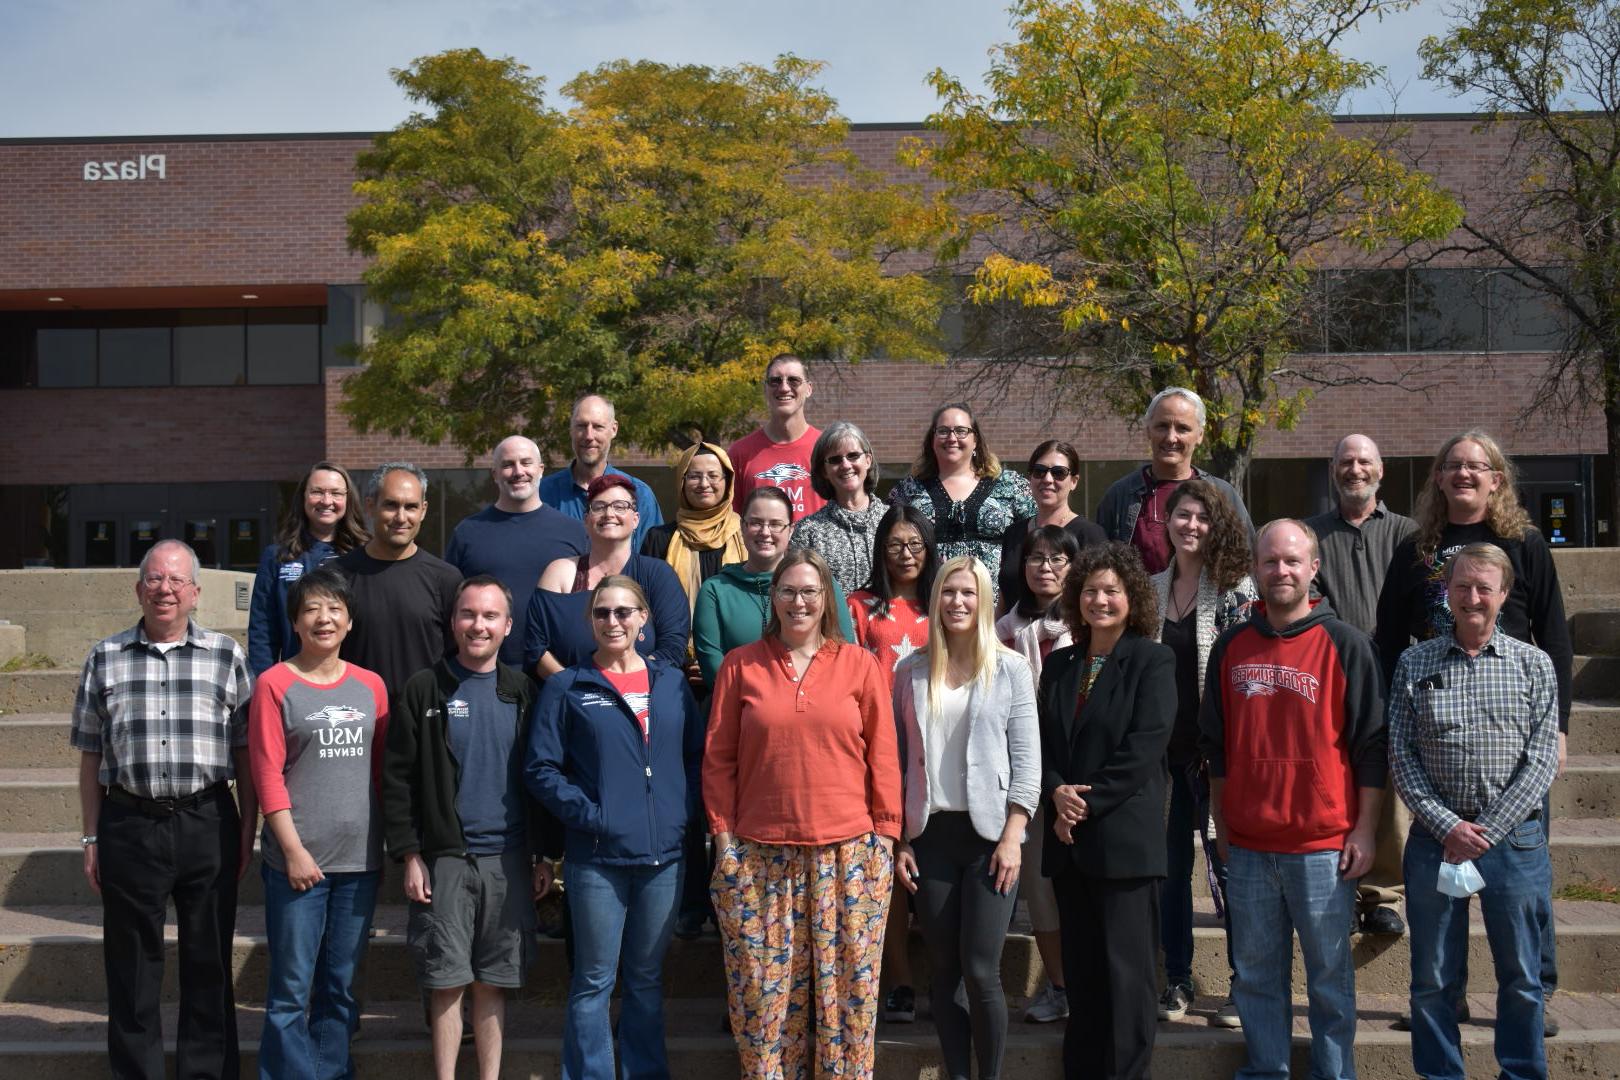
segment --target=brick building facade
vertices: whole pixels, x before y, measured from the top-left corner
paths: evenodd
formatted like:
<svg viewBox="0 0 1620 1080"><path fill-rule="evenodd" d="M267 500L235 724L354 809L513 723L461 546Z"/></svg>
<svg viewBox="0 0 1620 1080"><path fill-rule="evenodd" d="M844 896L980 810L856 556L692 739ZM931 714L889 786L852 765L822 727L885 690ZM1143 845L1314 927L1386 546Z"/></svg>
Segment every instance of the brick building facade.
<svg viewBox="0 0 1620 1080"><path fill-rule="evenodd" d="M2 140L0 150L8 197L0 202L0 567L47 561L68 565L126 564L159 534L201 539L219 565L238 565L271 535L288 488L311 462L327 456L359 473L392 458L414 458L446 481L425 538L432 546L459 514L490 493L459 451L355 432L338 409L343 381L353 370L336 347L360 335L369 313L357 287L365 262L346 247L345 213L355 204L353 162L370 137L350 134L99 140ZM1395 349L1345 349L1335 359L1380 382L1402 373L1415 391L1370 385L1323 390L1296 431L1265 434L1246 494L1259 515L1312 512L1327 489L1322 462L1338 436L1354 428L1375 437L1390 464L1389 500L1404 509L1414 477L1452 425L1435 417L1460 411L1501 436L1525 468L1533 516L1537 492L1590 491L1607 469L1600 415L1522 425L1518 417L1547 359L1492 331L1509 348L1419 349L1415 329ZM936 367L891 360L818 370L811 420L850 419L867 430L887 471L896 472L914 457L931 408L963 397L980 405L988 442L1006 459L1018 462L1035 442L1055 434L1073 442L1087 461L1085 507L1142 452L1143 433L1107 413L1051 412L1038 385L993 402L972 386L981 361L957 360ZM1419 119L1412 124L1411 145L1446 187L1465 192L1485 183L1501 152L1495 137L1462 116ZM904 125L856 125L849 144L867 163L896 171L895 150L921 129ZM624 448L615 461L640 468L663 490L664 453ZM1586 512L1591 532L1606 531L1607 506Z"/></svg>

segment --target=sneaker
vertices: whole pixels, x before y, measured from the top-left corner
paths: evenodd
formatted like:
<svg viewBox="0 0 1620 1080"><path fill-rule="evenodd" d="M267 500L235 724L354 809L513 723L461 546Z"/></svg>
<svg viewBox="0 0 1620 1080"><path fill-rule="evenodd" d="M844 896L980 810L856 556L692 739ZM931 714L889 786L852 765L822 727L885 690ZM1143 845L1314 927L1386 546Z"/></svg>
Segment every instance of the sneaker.
<svg viewBox="0 0 1620 1080"><path fill-rule="evenodd" d="M883 1019L888 1022L901 1023L911 1023L915 1021L915 995L912 987L901 985L893 988L883 1000Z"/></svg>
<svg viewBox="0 0 1620 1080"><path fill-rule="evenodd" d="M1407 1010L1403 1010L1391 1024L1392 1031L1409 1032L1411 1028L1411 1013ZM1458 1024L1468 1023L1471 1019L1471 1010L1465 998L1459 1002L1456 1014L1456 1019ZM1556 1034L1556 1025L1553 1033Z"/></svg>
<svg viewBox="0 0 1620 1080"><path fill-rule="evenodd" d="M1160 1021L1176 1021L1184 1018L1193 1000L1191 987L1178 983L1171 983L1166 988L1158 1001L1158 1017Z"/></svg>
<svg viewBox="0 0 1620 1080"><path fill-rule="evenodd" d="M1050 1023L1066 1019L1069 1015L1069 1007L1065 990L1056 987L1048 980L1030 1001L1023 1015L1024 1021L1032 1023Z"/></svg>
<svg viewBox="0 0 1620 1080"><path fill-rule="evenodd" d="M1406 927L1400 916L1392 907L1377 907L1368 911L1361 919L1361 929L1363 933L1398 937L1404 934Z"/></svg>
<svg viewBox="0 0 1620 1080"><path fill-rule="evenodd" d="M1561 1028L1557 1021L1550 1017L1544 1015L1544 1037L1549 1038L1557 1036L1560 1032Z"/></svg>
<svg viewBox="0 0 1620 1080"><path fill-rule="evenodd" d="M1242 1023L1235 1003L1229 998L1224 1001L1210 1020L1212 1026L1230 1029L1241 1029Z"/></svg>

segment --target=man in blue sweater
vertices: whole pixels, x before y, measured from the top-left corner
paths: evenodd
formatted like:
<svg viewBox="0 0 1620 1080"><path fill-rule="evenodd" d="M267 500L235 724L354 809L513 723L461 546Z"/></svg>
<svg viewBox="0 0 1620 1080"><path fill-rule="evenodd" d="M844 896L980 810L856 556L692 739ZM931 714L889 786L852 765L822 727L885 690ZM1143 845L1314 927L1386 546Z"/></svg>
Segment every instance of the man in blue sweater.
<svg viewBox="0 0 1620 1080"><path fill-rule="evenodd" d="M467 578L486 573L500 580L512 594L513 612L522 619L542 572L553 560L584 555L589 545L581 522L542 503L540 488L542 467L537 444L522 435L511 435L494 450L491 474L498 492L495 503L461 521L453 532L444 557ZM500 661L514 667L522 667L524 633L521 624L502 642Z"/></svg>

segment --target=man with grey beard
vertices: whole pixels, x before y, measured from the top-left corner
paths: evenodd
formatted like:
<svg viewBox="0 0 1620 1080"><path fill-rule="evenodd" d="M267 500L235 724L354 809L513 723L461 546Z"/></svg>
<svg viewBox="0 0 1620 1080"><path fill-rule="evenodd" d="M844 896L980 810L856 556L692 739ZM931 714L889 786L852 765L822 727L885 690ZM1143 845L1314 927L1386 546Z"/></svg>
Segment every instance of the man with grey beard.
<svg viewBox="0 0 1620 1080"><path fill-rule="evenodd" d="M1378 495L1385 468L1377 445L1366 435L1350 434L1338 441L1329 471L1336 502L1332 509L1306 520L1319 538L1321 566L1316 579L1317 590L1328 600L1339 618L1371 636L1375 627L1377 602L1395 547L1416 532L1414 520L1390 511ZM1411 814L1399 799L1384 799L1372 866L1357 888L1357 926L1362 932L1397 935L1406 929L1397 908L1404 897L1402 862L1405 839L1411 824Z"/></svg>

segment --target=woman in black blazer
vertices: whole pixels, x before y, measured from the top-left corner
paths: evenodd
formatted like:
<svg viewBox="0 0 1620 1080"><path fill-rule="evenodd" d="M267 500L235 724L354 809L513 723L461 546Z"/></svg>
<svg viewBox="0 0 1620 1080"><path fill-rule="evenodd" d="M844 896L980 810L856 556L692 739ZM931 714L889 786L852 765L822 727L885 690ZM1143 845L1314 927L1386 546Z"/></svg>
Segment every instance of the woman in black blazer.
<svg viewBox="0 0 1620 1080"><path fill-rule="evenodd" d="M1075 644L1050 654L1043 669L1038 697L1048 834L1043 851L1043 875L1052 878L1058 904L1065 980L1070 1007L1063 1052L1066 1078L1136 1078L1148 1075L1157 1019L1155 979L1158 938L1158 888L1166 872L1163 820L1166 792L1165 754L1177 707L1173 652L1153 640L1158 622L1157 601L1138 553L1128 545L1115 542L1085 549L1073 565L1060 604Z"/></svg>

